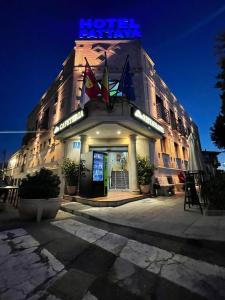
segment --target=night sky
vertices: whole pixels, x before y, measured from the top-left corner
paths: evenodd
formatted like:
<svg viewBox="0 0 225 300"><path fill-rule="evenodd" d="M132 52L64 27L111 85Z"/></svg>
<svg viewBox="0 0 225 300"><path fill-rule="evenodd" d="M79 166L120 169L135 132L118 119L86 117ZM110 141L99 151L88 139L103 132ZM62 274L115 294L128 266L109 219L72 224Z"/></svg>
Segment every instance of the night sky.
<svg viewBox="0 0 225 300"><path fill-rule="evenodd" d="M219 91L214 88L218 71L217 60L214 48L216 36L225 30L225 0L207 0L163 0L114 1L42 0L37 1L25 0L13 0L0 2L0 34L1 38L0 57L0 97L1 101L0 118L0 131L16 131L25 129L26 117L60 71L62 63L74 46L74 41L78 36L78 24L80 18L131 17L141 24L142 32L142 44L154 62L157 71L199 127L202 149L217 150L210 140L209 129L218 113L220 105ZM2 157L2 151L6 148L8 156L20 147L22 134L14 134L0 134L0 161ZM225 155L220 155L221 162L225 162Z"/></svg>

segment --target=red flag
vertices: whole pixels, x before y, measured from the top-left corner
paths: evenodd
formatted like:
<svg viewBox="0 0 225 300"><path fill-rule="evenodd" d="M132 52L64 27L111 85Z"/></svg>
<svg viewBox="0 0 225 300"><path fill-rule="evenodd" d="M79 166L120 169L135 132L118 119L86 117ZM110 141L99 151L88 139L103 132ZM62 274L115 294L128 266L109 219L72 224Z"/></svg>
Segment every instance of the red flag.
<svg viewBox="0 0 225 300"><path fill-rule="evenodd" d="M86 58L85 57L86 63L84 77L85 93L91 98L96 98L97 95L101 92L94 74Z"/></svg>
<svg viewBox="0 0 225 300"><path fill-rule="evenodd" d="M108 104L109 102L109 81L107 61L106 52L105 54L105 65L103 75L102 81L101 90L102 97L104 102Z"/></svg>

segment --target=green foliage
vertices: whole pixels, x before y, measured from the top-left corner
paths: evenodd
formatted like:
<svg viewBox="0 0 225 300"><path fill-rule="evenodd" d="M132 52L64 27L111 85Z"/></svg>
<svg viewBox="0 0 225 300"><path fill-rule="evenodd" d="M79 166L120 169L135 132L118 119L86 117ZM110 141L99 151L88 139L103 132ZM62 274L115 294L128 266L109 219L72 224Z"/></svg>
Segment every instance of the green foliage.
<svg viewBox="0 0 225 300"><path fill-rule="evenodd" d="M138 184L141 185L145 185L150 184L152 176L153 176L155 167L154 166L154 165L150 163L150 160L146 157L142 157L138 156L137 159L137 166Z"/></svg>
<svg viewBox="0 0 225 300"><path fill-rule="evenodd" d="M65 158L62 165L62 169L63 173L65 176L67 185L70 186L76 186L78 182L79 172L79 165L74 161L68 158Z"/></svg>
<svg viewBox="0 0 225 300"><path fill-rule="evenodd" d="M212 209L218 209L225 210L225 172L217 172L216 176L211 178L204 184L203 189L203 190L206 195L209 202L209 208Z"/></svg>
<svg viewBox="0 0 225 300"><path fill-rule="evenodd" d="M58 175L52 174L54 173L50 170L43 168L38 172L37 172L33 175L28 174L22 181L22 182L19 188L19 195L21 198L28 199L43 199L54 198L58 196L60 191L60 180Z"/></svg>
<svg viewBox="0 0 225 300"><path fill-rule="evenodd" d="M211 126L211 138L214 143L217 147L221 149L225 148L225 116L223 115L218 115L214 124L212 128Z"/></svg>
<svg viewBox="0 0 225 300"><path fill-rule="evenodd" d="M219 148L225 149L225 133L224 135L225 129L225 32L219 36L217 40L217 44L216 48L219 56L219 60L218 65L219 63L220 70L219 74L217 76L216 88L220 89L221 106L219 115L217 116L216 120L210 130L211 130L211 138L215 145Z"/></svg>

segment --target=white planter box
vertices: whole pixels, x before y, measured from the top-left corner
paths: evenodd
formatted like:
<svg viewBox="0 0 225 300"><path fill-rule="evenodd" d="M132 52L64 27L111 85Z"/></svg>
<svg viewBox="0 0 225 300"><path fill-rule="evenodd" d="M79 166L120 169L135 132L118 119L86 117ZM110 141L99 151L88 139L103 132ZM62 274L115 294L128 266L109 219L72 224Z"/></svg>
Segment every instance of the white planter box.
<svg viewBox="0 0 225 300"><path fill-rule="evenodd" d="M39 199L23 199L23 198L19 200L19 203L18 207L21 219L27 220L36 219L38 223L42 218L55 218L60 206L60 200L59 198Z"/></svg>

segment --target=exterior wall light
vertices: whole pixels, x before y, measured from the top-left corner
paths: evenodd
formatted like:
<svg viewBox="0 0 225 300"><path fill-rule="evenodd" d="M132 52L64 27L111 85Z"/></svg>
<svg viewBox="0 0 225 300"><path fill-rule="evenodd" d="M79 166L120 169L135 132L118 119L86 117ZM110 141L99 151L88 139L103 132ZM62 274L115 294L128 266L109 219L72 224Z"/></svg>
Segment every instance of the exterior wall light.
<svg viewBox="0 0 225 300"><path fill-rule="evenodd" d="M120 135L121 133L120 129L119 131L118 129L117 134Z"/></svg>
<svg viewBox="0 0 225 300"><path fill-rule="evenodd" d="M96 131L96 134L99 135L101 133L98 131Z"/></svg>

